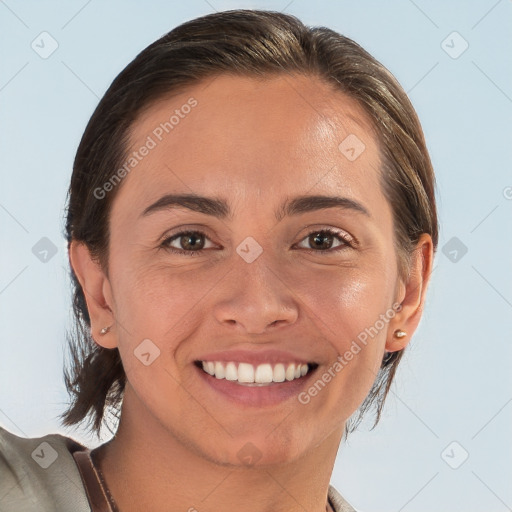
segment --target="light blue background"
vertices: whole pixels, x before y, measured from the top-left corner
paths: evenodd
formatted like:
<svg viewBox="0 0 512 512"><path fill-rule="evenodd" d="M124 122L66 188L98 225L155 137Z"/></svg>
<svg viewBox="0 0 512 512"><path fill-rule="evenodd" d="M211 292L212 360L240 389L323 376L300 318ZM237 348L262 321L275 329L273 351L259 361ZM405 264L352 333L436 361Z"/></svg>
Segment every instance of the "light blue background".
<svg viewBox="0 0 512 512"><path fill-rule="evenodd" d="M441 234L425 314L398 372L379 427L370 432L365 425L339 451L331 482L359 511L501 512L512 508L512 376L511 367L512 345L512 199L511 155L512 87L512 4L511 0L450 1L277 1L261 2L192 0L187 2L81 1L24 1L0 0L0 169L1 177L0 200L0 423L15 434L35 437L58 431L94 447L97 443L80 431L63 430L56 419L67 399L62 378L65 330L70 321L70 296L65 245L62 233L65 198L75 150L91 113L113 78L144 47L182 22L201 15L232 8L266 8L294 14L308 25L326 25L356 40L394 73L410 96L420 116L437 175ZM31 43L42 31L48 31L60 46L48 59L42 59L31 47ZM455 30L470 44L468 50L453 60L440 45ZM47 237L59 248L57 254L44 264L31 251L40 238ZM468 248L468 253L454 263L441 250L455 236ZM463 448L470 456L457 470L445 462L458 463ZM440 454L454 440L460 445L449 456Z"/></svg>

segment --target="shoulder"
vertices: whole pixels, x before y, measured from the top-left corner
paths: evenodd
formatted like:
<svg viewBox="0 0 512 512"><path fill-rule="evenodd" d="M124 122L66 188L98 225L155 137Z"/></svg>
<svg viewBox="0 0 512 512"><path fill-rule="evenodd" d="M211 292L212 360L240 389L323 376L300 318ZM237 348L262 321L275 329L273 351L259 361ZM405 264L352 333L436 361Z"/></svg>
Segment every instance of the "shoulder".
<svg viewBox="0 0 512 512"><path fill-rule="evenodd" d="M329 485L328 498L329 496L330 500L334 507L335 512L357 512L341 495L332 485Z"/></svg>
<svg viewBox="0 0 512 512"><path fill-rule="evenodd" d="M73 451L87 449L82 445L72 439L56 433L37 438L22 438L8 431L0 426L0 511L5 512L58 512L62 511L91 512L79 471L72 455Z"/></svg>

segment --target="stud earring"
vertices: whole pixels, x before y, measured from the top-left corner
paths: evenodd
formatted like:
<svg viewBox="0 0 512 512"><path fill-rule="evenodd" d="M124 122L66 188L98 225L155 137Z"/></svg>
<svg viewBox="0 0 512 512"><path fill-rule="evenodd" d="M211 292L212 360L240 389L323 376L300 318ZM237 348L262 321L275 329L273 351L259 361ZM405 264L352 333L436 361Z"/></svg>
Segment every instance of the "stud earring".
<svg viewBox="0 0 512 512"><path fill-rule="evenodd" d="M381 367L387 366L392 361L394 353L396 352L388 352L386 351L384 355ZM396 329L394 332L394 336L397 338L402 338L408 334L404 331L400 329Z"/></svg>
<svg viewBox="0 0 512 512"><path fill-rule="evenodd" d="M103 335L104 335L110 330L111 326L105 326L107 327L103 327L100 331L100 334Z"/></svg>

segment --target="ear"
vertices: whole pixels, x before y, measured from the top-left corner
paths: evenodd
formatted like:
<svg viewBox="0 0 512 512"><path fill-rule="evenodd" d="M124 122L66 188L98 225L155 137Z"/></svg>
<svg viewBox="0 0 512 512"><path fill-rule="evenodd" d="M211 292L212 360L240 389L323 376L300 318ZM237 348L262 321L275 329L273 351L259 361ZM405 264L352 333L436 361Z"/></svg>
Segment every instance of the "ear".
<svg viewBox="0 0 512 512"><path fill-rule="evenodd" d="M69 247L69 260L72 267L82 288L86 301L87 307L91 322L91 334L96 343L102 347L111 349L117 347L117 338L113 332L115 325L115 319L113 313L113 299L110 281L97 261L92 258L89 250L84 243L73 240ZM106 334L100 334L101 328L112 326Z"/></svg>
<svg viewBox="0 0 512 512"><path fill-rule="evenodd" d="M404 349L410 341L413 334L417 328L423 312L426 297L426 293L432 270L434 253L432 240L429 234L423 233L420 238L412 255L410 275L407 283L402 284L397 300L402 306L390 322L390 328L388 332L388 339L385 346L387 352L394 352ZM401 338L395 337L394 333L397 328L407 333Z"/></svg>

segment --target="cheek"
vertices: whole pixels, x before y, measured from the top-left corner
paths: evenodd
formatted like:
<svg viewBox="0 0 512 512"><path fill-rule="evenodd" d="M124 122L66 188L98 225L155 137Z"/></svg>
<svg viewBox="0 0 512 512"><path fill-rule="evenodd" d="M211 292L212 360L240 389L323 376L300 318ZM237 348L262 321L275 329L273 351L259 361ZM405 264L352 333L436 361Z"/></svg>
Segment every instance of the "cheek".
<svg viewBox="0 0 512 512"><path fill-rule="evenodd" d="M310 415L323 419L325 425L330 425L334 428L341 421L345 421L361 404L375 382L381 363L381 356L387 333L387 324L380 319L390 308L390 295L385 272L377 272L373 269L366 270L345 268L330 275L318 275L307 283L296 280L297 286L301 288L300 297L306 307L307 313L322 341L326 343L325 353L329 355L329 360L321 369L309 386L298 398Z"/></svg>
<svg viewBox="0 0 512 512"><path fill-rule="evenodd" d="M330 345L330 361L324 371L326 380L333 383L333 387L338 389L337 393L324 395L326 400L342 400L343 404L337 403L341 410L351 410L357 407L369 390L375 379L379 370L389 322L395 312L391 310L393 273L384 267L376 264L362 268L339 268L332 272L319 272L315 275L295 279L295 290L303 303L309 320L314 323L320 338Z"/></svg>
<svg viewBox="0 0 512 512"><path fill-rule="evenodd" d="M340 351L364 329L373 325L381 313L385 313L390 304L391 297L388 277L385 269L374 261L374 265L364 266L360 265L342 266L300 273L289 277L289 281L293 284L294 291L306 307L305 311L322 331L326 338Z"/></svg>
<svg viewBox="0 0 512 512"><path fill-rule="evenodd" d="M191 264L171 267L167 264L129 264L119 261L118 263L123 270L118 272L113 280L113 286L116 297L117 319L123 327L123 342L138 343L146 338L153 339L159 345L165 341L166 346L172 349L172 339L179 339L179 333L191 329L193 323L201 317L205 295L219 283L219 272L200 271Z"/></svg>
<svg viewBox="0 0 512 512"><path fill-rule="evenodd" d="M126 374L135 391L147 406L155 411L164 410L167 406L159 401L166 397L174 397L173 411L178 415L185 414L190 405L186 403L180 388L181 375L175 357L181 341L193 333L202 316L202 300L207 290L211 289L218 280L217 276L204 275L201 279L188 267L179 270L158 264L144 266L140 264L135 270L125 266L123 272L118 272L114 285L118 323L122 326L119 330L119 351ZM144 357L145 353L150 353L146 360L149 365L145 365Z"/></svg>

